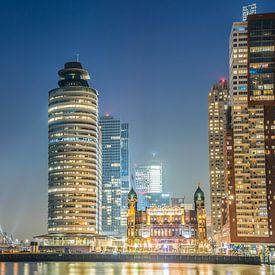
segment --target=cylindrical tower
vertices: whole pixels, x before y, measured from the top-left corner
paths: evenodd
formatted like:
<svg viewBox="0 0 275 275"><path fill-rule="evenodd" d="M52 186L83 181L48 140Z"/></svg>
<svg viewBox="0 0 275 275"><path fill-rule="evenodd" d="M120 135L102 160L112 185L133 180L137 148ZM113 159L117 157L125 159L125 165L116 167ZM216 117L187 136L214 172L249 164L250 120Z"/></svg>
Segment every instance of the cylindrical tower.
<svg viewBox="0 0 275 275"><path fill-rule="evenodd" d="M100 183L101 173L99 136L98 129L98 94L96 90L90 87L87 80L90 78L87 70L83 69L79 62L68 62L58 73L60 78L59 83L59 88L49 91L48 118L48 136L49 140L48 151L48 178L49 182L48 191L48 233L73 234L90 234L99 233L101 221L98 207L99 203L101 190Z"/></svg>

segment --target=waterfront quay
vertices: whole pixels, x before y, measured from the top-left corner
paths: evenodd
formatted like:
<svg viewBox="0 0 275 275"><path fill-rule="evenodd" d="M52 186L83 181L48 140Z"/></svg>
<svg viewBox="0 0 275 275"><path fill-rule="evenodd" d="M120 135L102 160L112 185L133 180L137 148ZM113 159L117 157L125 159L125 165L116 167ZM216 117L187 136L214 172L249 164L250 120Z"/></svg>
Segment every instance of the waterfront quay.
<svg viewBox="0 0 275 275"><path fill-rule="evenodd" d="M177 254L161 253L163 254L155 253L120 253L116 254L110 253L63 253L6 253L4 254L0 254L0 262L144 262L167 263L197 263L220 264L244 264L257 265L261 264L260 257L256 256L244 256L212 255L195 255Z"/></svg>

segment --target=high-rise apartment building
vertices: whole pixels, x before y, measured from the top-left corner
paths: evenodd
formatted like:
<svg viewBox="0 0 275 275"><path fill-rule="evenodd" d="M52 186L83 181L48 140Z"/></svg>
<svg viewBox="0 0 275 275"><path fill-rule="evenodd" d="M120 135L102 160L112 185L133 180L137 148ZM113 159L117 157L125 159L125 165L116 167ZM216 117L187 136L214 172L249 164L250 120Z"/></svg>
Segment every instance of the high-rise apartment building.
<svg viewBox="0 0 275 275"><path fill-rule="evenodd" d="M82 66L79 62L69 62L58 72L60 79L58 83L59 88L54 89L49 92L48 115L48 138L49 140L48 151L48 233L59 238L66 236L72 236L76 239L82 236L92 234L97 234L101 232L100 208L101 200L101 167L100 152L101 148L99 140L98 121L98 92L88 85L89 73Z"/></svg>
<svg viewBox="0 0 275 275"><path fill-rule="evenodd" d="M126 233L127 223L127 197L129 190L129 166L128 143L128 123L121 123L121 121L109 115L101 116L99 123L102 137L102 232L108 235L118 235Z"/></svg>
<svg viewBox="0 0 275 275"><path fill-rule="evenodd" d="M231 131L227 131L227 146L234 149L227 154L230 158L227 171L233 176L227 181L228 187L228 201L230 237L230 242L255 243L275 243L275 229L274 188L275 158L274 154L275 142L275 115L274 82L275 69L274 65L275 51L275 14L259 14L257 15L248 15L247 22L239 22L233 23L230 39L230 90L232 109Z"/></svg>
<svg viewBox="0 0 275 275"><path fill-rule="evenodd" d="M142 165L136 166L135 171L135 188L138 195L138 209L140 209L144 210L146 206L146 201L144 195L144 194L149 193L162 193L162 164L159 162L154 161L146 165Z"/></svg>
<svg viewBox="0 0 275 275"><path fill-rule="evenodd" d="M227 116L229 101L229 95L228 84L226 80L220 80L219 83L215 84L212 88L208 95L208 133L209 155L209 165L210 187L211 215L212 227L212 231L214 238L216 234L221 234L222 225L221 222L221 204L222 200L226 195L226 190L224 172L224 133L226 129L227 120Z"/></svg>
<svg viewBox="0 0 275 275"><path fill-rule="evenodd" d="M246 226L247 221L245 218L246 214L244 213L247 206L246 194L251 192L243 185L250 182L249 159L249 123L248 119L249 115L247 101L247 22L234 22L232 28L230 39L230 84L231 112L232 131L227 131L228 135L227 137L228 147L233 146L232 157L230 169L232 174L232 180L227 182L228 188L228 197L230 229L230 235L235 231L237 237L237 227L241 228ZM230 242L234 242L234 238L230 238ZM232 139L230 141L230 134L232 135ZM252 214L250 210L250 215Z"/></svg>

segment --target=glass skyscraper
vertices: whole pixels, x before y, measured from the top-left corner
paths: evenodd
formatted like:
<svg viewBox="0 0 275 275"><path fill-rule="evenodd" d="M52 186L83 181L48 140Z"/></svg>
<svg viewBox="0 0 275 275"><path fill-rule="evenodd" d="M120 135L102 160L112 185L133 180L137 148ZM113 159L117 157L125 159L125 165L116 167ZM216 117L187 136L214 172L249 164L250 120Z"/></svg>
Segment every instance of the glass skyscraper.
<svg viewBox="0 0 275 275"><path fill-rule="evenodd" d="M102 229L104 234L111 235L118 235L126 233L127 221L127 195L129 191L129 176L128 129L128 123L121 123L121 121L109 115L101 116L99 124L102 136Z"/></svg>
<svg viewBox="0 0 275 275"><path fill-rule="evenodd" d="M100 152L101 148L99 140L98 123L98 92L88 85L89 74L87 70L83 69L79 62L69 62L58 72L60 79L58 83L59 88L54 89L49 92L48 115L48 137L49 141L48 150L49 157L48 162L48 233L54 235L62 237L70 235L76 238L81 235L98 234L101 230L101 215L99 211L101 204L101 165Z"/></svg>
<svg viewBox="0 0 275 275"><path fill-rule="evenodd" d="M147 193L162 193L162 164L159 162L155 161L145 165L140 165L135 168L135 189L138 195L138 209L140 209L145 210L146 204L146 200L144 195Z"/></svg>

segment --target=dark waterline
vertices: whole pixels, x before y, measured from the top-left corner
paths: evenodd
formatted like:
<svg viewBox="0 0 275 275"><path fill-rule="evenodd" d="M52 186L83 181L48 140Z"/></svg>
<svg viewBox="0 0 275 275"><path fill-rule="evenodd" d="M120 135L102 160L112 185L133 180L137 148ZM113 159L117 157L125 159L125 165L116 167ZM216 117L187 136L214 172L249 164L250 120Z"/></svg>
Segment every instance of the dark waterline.
<svg viewBox="0 0 275 275"><path fill-rule="evenodd" d="M28 263L1 263L0 264L0 275L17 275L40 274L59 275L63 274L70 275L102 274L119 275L125 274L140 275L144 274L149 275L154 274L177 275L184 274L191 275L195 274L197 275L201 274L214 275L218 274L233 275L250 275L275 274L275 266L259 265L256 266L246 265L198 264L190 264L182 263L184 264L168 263L101 263L79 262L62 262Z"/></svg>

